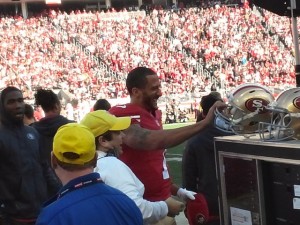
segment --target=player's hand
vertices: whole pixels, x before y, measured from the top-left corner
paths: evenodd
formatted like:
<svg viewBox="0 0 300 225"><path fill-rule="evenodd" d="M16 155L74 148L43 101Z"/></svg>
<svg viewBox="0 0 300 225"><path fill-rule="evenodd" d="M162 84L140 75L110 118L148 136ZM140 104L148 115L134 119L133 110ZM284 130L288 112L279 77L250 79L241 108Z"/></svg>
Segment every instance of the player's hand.
<svg viewBox="0 0 300 225"><path fill-rule="evenodd" d="M185 204L179 201L178 201L172 197L170 197L164 201L166 202L166 203L168 207L168 216L170 217L174 217L184 210Z"/></svg>
<svg viewBox="0 0 300 225"><path fill-rule="evenodd" d="M179 188L177 192L177 196L183 201L186 201L190 199L191 200L195 200L194 194L195 196L196 192L191 191L181 188Z"/></svg>
<svg viewBox="0 0 300 225"><path fill-rule="evenodd" d="M226 107L227 109L227 104L223 103L225 102L220 101L216 101L213 106L209 109L209 111L206 116L203 120L203 123L205 123L205 125L210 125L214 123L215 113L216 109L220 112L222 112Z"/></svg>

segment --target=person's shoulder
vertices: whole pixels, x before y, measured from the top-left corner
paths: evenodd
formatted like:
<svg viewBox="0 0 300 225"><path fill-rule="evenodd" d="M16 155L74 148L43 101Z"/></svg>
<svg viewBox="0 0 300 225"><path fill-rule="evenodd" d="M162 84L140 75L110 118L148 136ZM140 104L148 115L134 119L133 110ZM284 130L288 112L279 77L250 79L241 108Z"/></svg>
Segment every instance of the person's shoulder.
<svg viewBox="0 0 300 225"><path fill-rule="evenodd" d="M95 186L96 194L98 193L97 197L100 199L104 197L105 196L110 196L116 198L123 198L128 196L123 193L123 192L111 186L110 186L104 182L100 183ZM100 172L101 174L101 171Z"/></svg>
<svg viewBox="0 0 300 225"><path fill-rule="evenodd" d="M142 110L142 108L140 106L132 104L125 104L121 105L117 105L112 107L109 111L112 114L116 116L129 116L140 113Z"/></svg>
<svg viewBox="0 0 300 225"><path fill-rule="evenodd" d="M76 123L76 121L75 120L71 120L66 117L62 115L58 115L59 120L60 120L65 123Z"/></svg>
<svg viewBox="0 0 300 225"><path fill-rule="evenodd" d="M37 220L36 225L47 224L51 225L52 224L59 224L60 213L63 211L63 206L61 203L61 201L54 201L50 203L52 204L46 205L44 206Z"/></svg>
<svg viewBox="0 0 300 225"><path fill-rule="evenodd" d="M36 121L32 123L28 126L35 128L36 128L36 127L39 122L40 121Z"/></svg>
<svg viewBox="0 0 300 225"><path fill-rule="evenodd" d="M97 164L97 169L101 176L105 174L104 173L110 176L112 175L111 172L114 171L114 173L126 173L126 170L130 170L128 166L118 158L111 156L107 156L109 157L105 157L98 159Z"/></svg>
<svg viewBox="0 0 300 225"><path fill-rule="evenodd" d="M38 140L40 136L39 132L34 128L35 127L25 125L24 128L26 135L27 138L33 140Z"/></svg>
<svg viewBox="0 0 300 225"><path fill-rule="evenodd" d="M26 132L29 132L38 133L37 129L34 127L34 124L29 125L31 126L27 125L24 125L24 128Z"/></svg>
<svg viewBox="0 0 300 225"><path fill-rule="evenodd" d="M106 157L102 157L97 160L97 166L99 165L101 167L105 169L114 167L114 166L122 164L123 162L117 158L113 156L104 156Z"/></svg>

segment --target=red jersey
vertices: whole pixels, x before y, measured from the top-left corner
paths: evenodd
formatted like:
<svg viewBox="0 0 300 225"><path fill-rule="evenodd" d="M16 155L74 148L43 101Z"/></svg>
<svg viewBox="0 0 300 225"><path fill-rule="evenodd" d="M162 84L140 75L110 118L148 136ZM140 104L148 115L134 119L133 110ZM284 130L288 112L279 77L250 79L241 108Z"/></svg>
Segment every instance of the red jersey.
<svg viewBox="0 0 300 225"><path fill-rule="evenodd" d="M123 162L129 166L134 173L141 181L144 184L145 188L144 198L150 201L161 201L166 199L171 196L171 182L167 167L165 156L165 149L154 150L149 151L134 149L129 148L125 143L123 146L123 154L121 154L120 158ZM132 104L127 104L123 105L118 105L111 108L109 112L118 117L129 116L131 117L131 124L139 124L143 128L151 130L162 130L161 117L160 119L161 113L156 113L155 115L136 105Z"/></svg>

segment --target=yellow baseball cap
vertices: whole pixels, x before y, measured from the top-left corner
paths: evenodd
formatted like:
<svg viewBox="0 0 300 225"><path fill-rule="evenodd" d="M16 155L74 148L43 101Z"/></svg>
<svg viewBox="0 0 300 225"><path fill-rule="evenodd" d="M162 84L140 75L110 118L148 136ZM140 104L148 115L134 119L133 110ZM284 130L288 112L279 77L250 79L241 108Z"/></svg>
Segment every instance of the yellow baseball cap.
<svg viewBox="0 0 300 225"><path fill-rule="evenodd" d="M68 123L68 124L61 126L54 137L53 144L53 153L59 161L66 163L79 165L83 165L86 163L91 161L94 157L96 153L95 138L93 134L91 133L90 129L80 124L76 123Z"/></svg>
<svg viewBox="0 0 300 225"><path fill-rule="evenodd" d="M117 117L111 114L105 110L99 110L88 113L85 116L79 123L87 127L91 130L95 137L97 137L104 133L108 131L119 131L127 129L130 126L131 122L131 118L129 117Z"/></svg>

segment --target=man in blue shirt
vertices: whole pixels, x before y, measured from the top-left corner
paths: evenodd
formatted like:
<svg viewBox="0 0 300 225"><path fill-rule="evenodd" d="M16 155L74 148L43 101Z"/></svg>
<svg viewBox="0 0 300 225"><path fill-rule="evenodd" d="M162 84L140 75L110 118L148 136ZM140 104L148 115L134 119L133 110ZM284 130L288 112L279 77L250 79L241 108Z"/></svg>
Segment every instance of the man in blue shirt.
<svg viewBox="0 0 300 225"><path fill-rule="evenodd" d="M75 123L70 123L60 128L54 137L53 146L53 151L51 157L52 166L64 186L59 192L57 196L48 202L46 207L42 211L38 218L36 225L86 225L91 224L95 225L99 224L120 225L142 225L143 221L141 213L133 201L121 192L103 183L98 173L92 173L96 164L97 158L95 142L94 136L88 128L82 125Z"/></svg>

